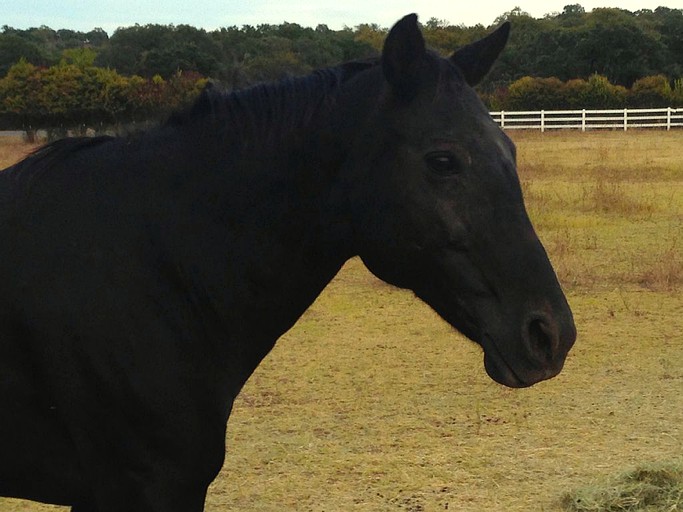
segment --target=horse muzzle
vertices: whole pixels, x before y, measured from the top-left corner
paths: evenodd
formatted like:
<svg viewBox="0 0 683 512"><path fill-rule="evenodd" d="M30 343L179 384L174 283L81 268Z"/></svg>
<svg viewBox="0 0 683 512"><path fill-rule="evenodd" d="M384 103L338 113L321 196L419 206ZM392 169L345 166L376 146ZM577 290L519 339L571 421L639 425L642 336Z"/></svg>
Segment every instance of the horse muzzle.
<svg viewBox="0 0 683 512"><path fill-rule="evenodd" d="M528 315L522 325L521 333L517 339L505 339L499 336L494 337L484 333L480 343L484 350L484 365L489 376L495 381L503 385L514 388L526 387L554 377L559 374L563 367L567 356L576 339L576 331L569 307L558 315L554 316L544 312L535 312Z"/></svg>

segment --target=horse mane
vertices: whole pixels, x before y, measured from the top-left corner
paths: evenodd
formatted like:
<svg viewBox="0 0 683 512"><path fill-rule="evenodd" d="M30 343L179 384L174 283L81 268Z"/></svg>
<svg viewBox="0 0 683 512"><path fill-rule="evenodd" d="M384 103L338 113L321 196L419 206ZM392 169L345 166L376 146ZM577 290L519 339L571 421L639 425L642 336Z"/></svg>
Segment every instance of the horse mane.
<svg viewBox="0 0 683 512"><path fill-rule="evenodd" d="M309 126L319 114L327 112L334 106L341 85L358 73L377 65L380 59L372 58L364 60L353 61L334 67L320 69L304 76L285 78L279 81L260 83L244 89L228 92L222 91L209 82L192 106L170 116L163 126L178 128L195 127L199 124L231 138L246 141L257 141L260 146L273 144Z"/></svg>
<svg viewBox="0 0 683 512"><path fill-rule="evenodd" d="M54 141L40 147L33 151L24 159L3 171L2 175L14 181L17 186L22 186L27 192L32 186L44 173L70 156L84 149L99 146L115 138L111 136L97 136L95 137L68 137Z"/></svg>
<svg viewBox="0 0 683 512"><path fill-rule="evenodd" d="M38 165L50 167L69 155L82 149L96 146L113 139L114 137L106 135L101 136L89 137L68 137L51 142L38 148L30 153L27 159L26 159L19 164L29 163L32 165Z"/></svg>

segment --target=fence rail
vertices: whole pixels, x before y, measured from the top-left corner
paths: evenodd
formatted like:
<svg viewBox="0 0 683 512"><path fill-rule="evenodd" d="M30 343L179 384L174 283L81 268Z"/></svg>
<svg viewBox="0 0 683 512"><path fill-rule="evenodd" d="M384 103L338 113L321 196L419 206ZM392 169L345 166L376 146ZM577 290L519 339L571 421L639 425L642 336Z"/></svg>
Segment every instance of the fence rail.
<svg viewBox="0 0 683 512"><path fill-rule="evenodd" d="M657 128L669 130L679 127L683 127L683 108L670 108L642 109L595 110L565 110L515 111L501 111L491 112L492 118L505 130L524 129L533 129L542 131L556 129L579 129L583 131L594 129L614 129L625 130L639 128Z"/></svg>

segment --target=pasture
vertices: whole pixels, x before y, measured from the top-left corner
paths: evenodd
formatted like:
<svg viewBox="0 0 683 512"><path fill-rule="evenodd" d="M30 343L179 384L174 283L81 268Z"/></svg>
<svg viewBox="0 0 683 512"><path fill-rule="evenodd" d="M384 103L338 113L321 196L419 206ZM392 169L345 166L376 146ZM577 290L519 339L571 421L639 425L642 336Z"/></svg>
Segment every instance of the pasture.
<svg viewBox="0 0 683 512"><path fill-rule="evenodd" d="M542 511L560 510L577 489L596 485L637 466L683 462L683 130L674 131L511 133L518 147L519 170L530 215L553 262L573 309L579 336L560 376L524 390L510 390L493 383L483 370L481 350L456 333L411 294L386 285L369 274L358 260L351 260L299 322L281 340L252 377L237 400L228 427L226 464L209 491L207 511L295 511ZM0 139L0 169L10 164L31 148L5 136ZM60 508L0 498L1 512L64 510Z"/></svg>

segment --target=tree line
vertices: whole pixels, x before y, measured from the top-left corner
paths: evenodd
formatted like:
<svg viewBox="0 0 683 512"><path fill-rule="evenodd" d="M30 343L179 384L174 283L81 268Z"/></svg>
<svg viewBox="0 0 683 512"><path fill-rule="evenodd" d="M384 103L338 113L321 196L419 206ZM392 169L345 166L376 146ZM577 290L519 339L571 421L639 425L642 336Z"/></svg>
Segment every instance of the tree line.
<svg viewBox="0 0 683 512"><path fill-rule="evenodd" d="M139 25L119 28L110 36L99 28L86 32L41 27L21 30L5 26L0 30L0 127L127 122L157 118L188 102L210 78L228 89L240 88L261 81L308 73L314 69L378 54L388 29L371 23L334 31L322 24L314 28L288 23L277 25L235 26L209 31L185 25ZM682 104L683 50L683 9L658 8L635 11L609 8L587 12L577 3L537 20L518 8L500 15L493 25L509 20L513 25L510 43L479 90L492 109L589 108ZM487 34L494 27L454 25L432 18L422 25L428 45L444 55Z"/></svg>

